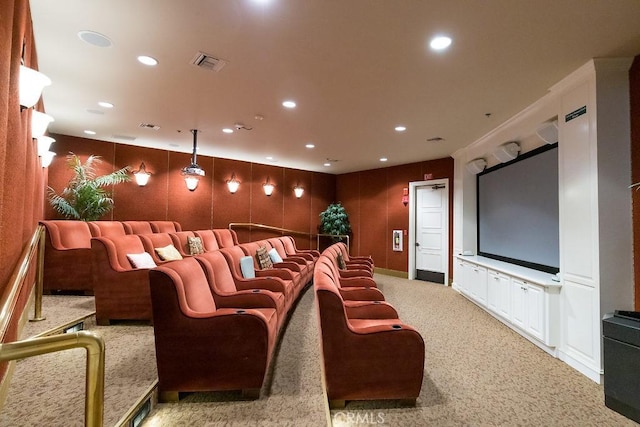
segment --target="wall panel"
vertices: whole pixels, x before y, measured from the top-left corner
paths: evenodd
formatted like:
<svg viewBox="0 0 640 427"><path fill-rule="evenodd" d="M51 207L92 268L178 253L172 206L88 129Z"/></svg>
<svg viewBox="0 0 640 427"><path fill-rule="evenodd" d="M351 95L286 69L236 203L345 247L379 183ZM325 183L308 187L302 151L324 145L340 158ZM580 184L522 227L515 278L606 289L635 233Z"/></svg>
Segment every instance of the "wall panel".
<svg viewBox="0 0 640 427"><path fill-rule="evenodd" d="M228 228L229 223L236 222L246 223L250 222L251 216L251 200L252 194L251 175L252 163L234 160L214 158L214 177L213 186L214 190L213 201L213 228ZM240 186L235 194L231 194L228 190L227 181L230 180L233 174L240 183ZM245 242L250 240L250 233L246 230L237 230L239 241Z"/></svg>
<svg viewBox="0 0 640 427"><path fill-rule="evenodd" d="M632 176L631 180L633 183L640 182L640 56L637 56L634 61L629 73L630 95L630 107L631 149ZM633 260L640 260L640 191L633 191L632 195L633 211ZM640 262L634 262L635 304L635 310L640 310Z"/></svg>
<svg viewBox="0 0 640 427"><path fill-rule="evenodd" d="M181 172L182 168L187 167L191 162L191 154L170 152L168 170L168 192L169 196L167 214L167 219L179 222L184 230L195 230L212 228L212 217L211 212L212 200L213 158L201 156L197 157L197 163L205 172L205 176L201 178L197 188L193 191L188 190Z"/></svg>
<svg viewBox="0 0 640 427"><path fill-rule="evenodd" d="M168 200L168 152L161 150L157 150L120 144L115 144L115 168L130 166L132 171L140 169L140 163L144 161L147 172L151 173L148 183L143 187L138 186L133 175L131 182L120 184L114 187L113 194L114 204L113 219L118 221L133 220L163 220L167 218Z"/></svg>

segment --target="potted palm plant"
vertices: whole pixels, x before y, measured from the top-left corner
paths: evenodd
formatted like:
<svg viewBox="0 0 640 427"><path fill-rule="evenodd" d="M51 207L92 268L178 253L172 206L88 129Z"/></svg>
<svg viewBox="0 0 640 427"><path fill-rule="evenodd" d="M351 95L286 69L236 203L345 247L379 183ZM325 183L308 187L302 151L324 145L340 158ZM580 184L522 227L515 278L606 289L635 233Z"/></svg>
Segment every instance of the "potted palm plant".
<svg viewBox="0 0 640 427"><path fill-rule="evenodd" d="M113 200L107 188L120 183L131 181L128 172L131 167L127 166L104 176L96 176L95 166L101 162L99 156L90 155L84 163L72 152L67 157L67 164L74 174L67 186L58 195L53 188L48 187L48 199L52 207L65 218L86 221L95 221L110 211L113 207Z"/></svg>

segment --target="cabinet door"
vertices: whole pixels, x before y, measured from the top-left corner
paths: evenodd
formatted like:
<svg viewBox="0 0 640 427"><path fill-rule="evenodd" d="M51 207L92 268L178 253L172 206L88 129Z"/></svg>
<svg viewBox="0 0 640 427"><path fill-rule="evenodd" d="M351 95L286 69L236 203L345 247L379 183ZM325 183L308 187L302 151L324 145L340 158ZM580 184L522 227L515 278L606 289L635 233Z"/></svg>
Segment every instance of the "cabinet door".
<svg viewBox="0 0 640 427"><path fill-rule="evenodd" d="M471 294L474 299L479 303L486 307L487 303L487 269L476 265L472 265L470 269L472 271L472 275L473 279L470 283L471 289Z"/></svg>
<svg viewBox="0 0 640 427"><path fill-rule="evenodd" d="M511 302L511 278L502 274L499 274L498 293L498 314L507 319L511 319L511 308L510 310Z"/></svg>
<svg viewBox="0 0 640 427"><path fill-rule="evenodd" d="M454 280L456 287L459 291L463 291L464 287L465 279L465 263L457 258L454 265Z"/></svg>
<svg viewBox="0 0 640 427"><path fill-rule="evenodd" d="M499 314L500 296L500 277L498 273L492 270L488 271L487 285L487 289L488 293L487 298L487 307L492 311L497 314Z"/></svg>
<svg viewBox="0 0 640 427"><path fill-rule="evenodd" d="M513 324L525 330L525 324L526 312L525 308L526 301L525 297L526 293L526 284L521 280L513 278L511 281L511 319Z"/></svg>
<svg viewBox="0 0 640 427"><path fill-rule="evenodd" d="M544 341L544 332L545 328L544 315L544 289L538 286L525 282L526 286L526 320L525 329L532 335L540 340Z"/></svg>

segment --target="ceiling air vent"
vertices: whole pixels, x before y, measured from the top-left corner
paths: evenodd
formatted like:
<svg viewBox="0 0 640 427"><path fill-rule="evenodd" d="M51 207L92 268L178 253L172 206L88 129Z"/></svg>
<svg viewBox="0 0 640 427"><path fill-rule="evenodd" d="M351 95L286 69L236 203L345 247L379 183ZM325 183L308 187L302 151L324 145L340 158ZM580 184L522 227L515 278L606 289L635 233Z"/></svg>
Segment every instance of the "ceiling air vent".
<svg viewBox="0 0 640 427"><path fill-rule="evenodd" d="M161 127L153 124L145 123L140 123L139 127L142 128L150 129L155 130L159 130L160 128Z"/></svg>
<svg viewBox="0 0 640 427"><path fill-rule="evenodd" d="M227 63L227 61L214 57L208 54L199 51L190 63L204 69L217 72L221 70Z"/></svg>
<svg viewBox="0 0 640 427"><path fill-rule="evenodd" d="M133 141L137 138L133 136L122 135L118 135L114 134L113 136L112 134L112 138L122 140L129 141Z"/></svg>

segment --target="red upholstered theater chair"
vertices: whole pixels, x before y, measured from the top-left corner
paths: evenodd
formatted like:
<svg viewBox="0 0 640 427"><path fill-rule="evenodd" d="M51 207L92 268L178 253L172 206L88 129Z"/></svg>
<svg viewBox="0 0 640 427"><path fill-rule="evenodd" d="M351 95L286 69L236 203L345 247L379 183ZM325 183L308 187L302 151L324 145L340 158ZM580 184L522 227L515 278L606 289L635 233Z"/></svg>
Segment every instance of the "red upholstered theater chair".
<svg viewBox="0 0 640 427"><path fill-rule="evenodd" d="M178 232L182 231L181 225L177 222L171 221L149 221L151 228L154 233L169 233Z"/></svg>
<svg viewBox="0 0 640 427"><path fill-rule="evenodd" d="M301 250L297 249L295 243L295 239L291 236L283 236L279 238L283 244L285 251L288 256L299 256L303 257L308 260L315 261L319 258L320 252L316 250Z"/></svg>
<svg viewBox="0 0 640 427"><path fill-rule="evenodd" d="M396 318L350 318L338 291L334 285L320 276L316 276L319 280L314 281L320 326L327 397L332 407L344 407L346 400L365 400L398 399L414 402L419 395L423 378L425 352L423 339L417 331Z"/></svg>
<svg viewBox="0 0 640 427"><path fill-rule="evenodd" d="M219 245L214 234L213 230L196 230L194 232L195 236L200 238L205 252L214 251L220 249Z"/></svg>
<svg viewBox="0 0 640 427"><path fill-rule="evenodd" d="M373 268L374 268L374 262L371 256L354 256L350 255L346 244L342 242L335 243L343 254L344 258L347 263L351 262L361 264L366 264Z"/></svg>
<svg viewBox="0 0 640 427"><path fill-rule="evenodd" d="M92 237L106 237L123 236L127 234L124 227L123 223L119 221L89 221L88 224L91 231Z"/></svg>
<svg viewBox="0 0 640 427"><path fill-rule="evenodd" d="M246 396L258 397L275 347L278 324L278 316L274 308L248 309L221 308L216 305L203 270L194 258L188 258L183 260L165 264L149 272L152 303L159 391L162 400L177 400L179 392L217 391L222 390L242 390Z"/></svg>
<svg viewBox="0 0 640 427"><path fill-rule="evenodd" d="M283 292L273 291L268 289L283 289L279 278L258 278L235 281L225 257L220 251L212 251L195 256L196 260L201 264L207 278L216 306L220 308L274 308L278 314L279 330L287 316L287 312L290 307L285 304L286 300Z"/></svg>
<svg viewBox="0 0 640 427"><path fill-rule="evenodd" d="M342 277L356 277L360 276L373 277L373 268L366 264L350 262L347 263L340 249L337 244L333 244L322 253L331 257L339 271Z"/></svg>
<svg viewBox="0 0 640 427"><path fill-rule="evenodd" d="M122 221L123 225L127 234L149 234L153 233L153 231L149 222L150 221Z"/></svg>
<svg viewBox="0 0 640 427"><path fill-rule="evenodd" d="M283 262L275 264L271 263L271 267L269 267L270 258L267 255L262 257L267 261L262 260L263 264L258 259L258 252L262 247L266 252L270 246L266 240L261 241L250 242L239 245L247 256L252 256L257 276L259 274L263 277L266 275L274 275L275 270L285 271L290 273L290 280L292 280L295 288L295 300L306 284L306 278L303 274L303 267L294 262Z"/></svg>
<svg viewBox="0 0 640 427"><path fill-rule="evenodd" d="M316 250L308 249L309 250L298 249L295 240L292 236L283 236L283 243L285 244L285 248L288 254L294 254L298 255L302 254L306 254L311 255L315 259L319 258L320 252Z"/></svg>
<svg viewBox="0 0 640 427"><path fill-rule="evenodd" d="M145 252L149 253L157 265L176 260L182 259L183 257L175 246L173 241L169 233L153 233L147 234L139 235L145 249Z"/></svg>
<svg viewBox="0 0 640 427"><path fill-rule="evenodd" d="M323 254L316 263L314 274L314 279L322 273L332 278L340 294L344 300L363 301L384 301L385 299L383 294L376 286L375 282L370 278L350 278L344 279L338 274L329 257Z"/></svg>
<svg viewBox="0 0 640 427"><path fill-rule="evenodd" d="M253 262L253 257L247 256L240 246L234 246L218 250L224 257L238 289L242 289L253 285L248 282L253 279L268 279L262 282L262 288L281 293L284 295L287 311L292 307L298 294L295 286L293 282L292 274L289 270L281 269L273 269L269 271L256 271ZM245 264L245 270L244 274L241 265L244 261L251 261Z"/></svg>
<svg viewBox="0 0 640 427"><path fill-rule="evenodd" d="M174 246L176 247L183 257L187 257L198 254L204 252L201 240L198 239L199 243L199 246L192 243L193 247L188 243L196 237L194 231L181 231L179 232L175 232L169 233L173 242Z"/></svg>
<svg viewBox="0 0 640 427"><path fill-rule="evenodd" d="M111 320L125 319L130 320L151 320L151 304L149 290L149 268L155 267L152 257L145 250L143 243L138 235L125 235L110 238L98 237L91 240L92 250L92 271L96 310L96 320L99 325L108 325Z"/></svg>
<svg viewBox="0 0 640 427"><path fill-rule="evenodd" d="M219 248L225 248L235 246L239 244L237 234L234 230L228 229L213 229L214 234L217 240Z"/></svg>
<svg viewBox="0 0 640 427"><path fill-rule="evenodd" d="M55 291L59 290L66 291L93 292L93 286L91 268L92 261L91 250L91 233L88 225L85 221L63 220L48 220L39 222L44 226L46 231L44 256L43 287L45 291Z"/></svg>
<svg viewBox="0 0 640 427"><path fill-rule="evenodd" d="M275 266L280 262L293 262L299 265L301 269L301 273L305 284L311 281L313 274L314 262L302 256L291 256L287 255L283 244L280 238L273 238L266 240L272 248L269 248L269 252L272 262Z"/></svg>

